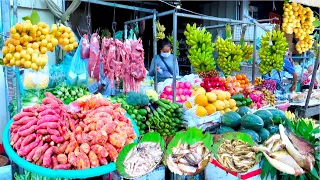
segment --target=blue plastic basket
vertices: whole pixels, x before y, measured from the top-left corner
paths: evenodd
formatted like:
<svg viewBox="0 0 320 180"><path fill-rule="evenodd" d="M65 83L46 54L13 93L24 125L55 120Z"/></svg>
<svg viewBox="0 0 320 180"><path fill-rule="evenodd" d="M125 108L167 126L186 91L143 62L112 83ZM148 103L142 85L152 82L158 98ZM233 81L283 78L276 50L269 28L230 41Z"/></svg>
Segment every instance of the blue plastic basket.
<svg viewBox="0 0 320 180"><path fill-rule="evenodd" d="M106 165L100 166L95 168L91 168L82 170L56 170L36 165L27 161L19 156L13 149L10 144L10 126L13 122L13 120L10 120L6 125L3 134L3 140L2 138L4 148L7 154L11 160L21 167L26 170L40 175L43 176L51 178L72 178L83 179L98 176L109 173L116 170L116 164L113 162ZM134 142L138 142L139 132L138 128L136 124L128 114L127 115L127 116L131 121L135 132L137 136L137 137Z"/></svg>

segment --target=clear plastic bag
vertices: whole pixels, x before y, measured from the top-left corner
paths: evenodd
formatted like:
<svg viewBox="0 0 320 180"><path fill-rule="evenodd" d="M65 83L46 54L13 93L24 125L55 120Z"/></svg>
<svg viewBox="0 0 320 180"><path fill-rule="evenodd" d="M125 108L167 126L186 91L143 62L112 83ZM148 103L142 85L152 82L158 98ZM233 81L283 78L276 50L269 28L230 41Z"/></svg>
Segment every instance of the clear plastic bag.
<svg viewBox="0 0 320 180"><path fill-rule="evenodd" d="M72 60L69 71L67 75L67 84L72 85L76 85L87 84L88 76L88 74L85 62L81 57L81 50L82 38L81 40L75 54L74 55L72 59Z"/></svg>
<svg viewBox="0 0 320 180"><path fill-rule="evenodd" d="M49 83L49 68L47 64L43 70L35 71L30 69L26 69L24 72L23 85L24 89L45 89L48 87Z"/></svg>

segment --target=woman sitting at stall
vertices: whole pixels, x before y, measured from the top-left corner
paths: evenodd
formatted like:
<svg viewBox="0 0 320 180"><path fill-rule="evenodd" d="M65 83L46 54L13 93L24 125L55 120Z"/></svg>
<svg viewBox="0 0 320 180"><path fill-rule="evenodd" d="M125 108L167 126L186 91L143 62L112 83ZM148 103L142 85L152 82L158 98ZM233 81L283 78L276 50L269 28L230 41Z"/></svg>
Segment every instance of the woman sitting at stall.
<svg viewBox="0 0 320 180"><path fill-rule="evenodd" d="M302 84L301 91L304 90L309 89L311 81L312 74L313 72L314 64L310 65L307 69L308 71L304 73L303 72L302 80ZM318 86L318 82L316 78L314 84L314 88L315 90ZM317 68L318 70L319 68L319 64Z"/></svg>
<svg viewBox="0 0 320 180"><path fill-rule="evenodd" d="M282 81L283 77L285 72L287 72L293 76L292 86L290 88L290 92L294 92L296 89L296 85L298 77L297 73L295 71L294 67L294 63L290 57L292 56L292 52L288 51L285 56L284 61L283 70L279 72L274 69L271 72L271 77L267 74L262 76L263 79L271 79L276 81L277 83L277 90L281 90L279 91L285 92L284 87Z"/></svg>
<svg viewBox="0 0 320 180"><path fill-rule="evenodd" d="M171 45L170 41L166 38L165 39L159 40L159 44L158 47L160 47L160 55L158 55L152 60L151 65L149 70L149 74L150 76L154 76L155 74L155 69L157 72L157 81L160 82L164 81L168 78L172 78L173 76L173 71L177 72L176 73L176 76L179 76L179 68L177 60L171 53ZM173 68L174 64L175 62L176 64L176 69ZM156 63L156 68L155 66Z"/></svg>

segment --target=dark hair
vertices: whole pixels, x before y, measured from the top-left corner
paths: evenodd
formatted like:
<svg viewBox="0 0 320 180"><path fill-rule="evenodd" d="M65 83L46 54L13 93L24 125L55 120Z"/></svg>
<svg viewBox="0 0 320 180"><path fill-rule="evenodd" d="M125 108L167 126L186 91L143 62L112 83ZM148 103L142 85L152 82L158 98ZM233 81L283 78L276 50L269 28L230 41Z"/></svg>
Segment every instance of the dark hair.
<svg viewBox="0 0 320 180"><path fill-rule="evenodd" d="M170 41L166 38L165 38L161 40L159 40L159 41L158 47L160 50L166 46L171 46L171 45Z"/></svg>

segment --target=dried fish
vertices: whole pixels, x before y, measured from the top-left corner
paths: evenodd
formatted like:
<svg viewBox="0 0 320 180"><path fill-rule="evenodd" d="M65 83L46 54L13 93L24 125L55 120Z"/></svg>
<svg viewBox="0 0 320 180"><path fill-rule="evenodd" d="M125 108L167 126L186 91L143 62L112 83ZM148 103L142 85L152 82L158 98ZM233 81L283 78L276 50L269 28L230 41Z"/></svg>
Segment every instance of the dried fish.
<svg viewBox="0 0 320 180"><path fill-rule="evenodd" d="M249 169L255 165L256 161L255 162L255 157L256 153L254 152L253 148L243 141L234 139L233 141L226 140L219 146L218 151L218 162L225 167L231 171L236 172L245 172Z"/></svg>
<svg viewBox="0 0 320 180"><path fill-rule="evenodd" d="M163 152L161 148L159 143L149 142L144 142L139 144L130 151L125 159L123 164L125 167L125 171L129 176L134 177L139 177L144 175L152 171L161 161L163 154Z"/></svg>

